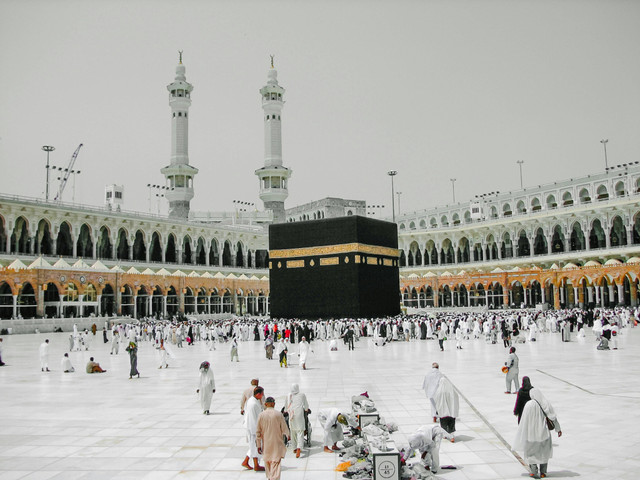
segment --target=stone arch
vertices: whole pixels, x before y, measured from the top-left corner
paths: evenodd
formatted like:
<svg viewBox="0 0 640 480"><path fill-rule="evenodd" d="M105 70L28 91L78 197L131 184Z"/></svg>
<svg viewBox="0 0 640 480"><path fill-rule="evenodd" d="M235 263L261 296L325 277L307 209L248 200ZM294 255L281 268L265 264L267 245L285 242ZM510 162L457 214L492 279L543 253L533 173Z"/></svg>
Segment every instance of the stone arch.
<svg viewBox="0 0 640 480"><path fill-rule="evenodd" d="M128 233L125 228L121 227L118 232L116 247L116 259L123 260L129 260L129 250L130 250L128 238Z"/></svg>
<svg viewBox="0 0 640 480"><path fill-rule="evenodd" d="M422 219L419 224L420 226L420 228L426 228L427 225L426 220Z"/></svg>
<svg viewBox="0 0 640 480"><path fill-rule="evenodd" d="M490 218L494 219L497 218L498 218L498 210L496 206L491 206L490 211Z"/></svg>
<svg viewBox="0 0 640 480"><path fill-rule="evenodd" d="M437 221L435 217L431 217L429 223L431 228L436 228L437 226Z"/></svg>
<svg viewBox="0 0 640 480"><path fill-rule="evenodd" d="M116 313L116 308L115 295L114 288L108 283L103 286L101 294L100 305L100 310L102 314L107 316L111 316Z"/></svg>
<svg viewBox="0 0 640 480"><path fill-rule="evenodd" d="M453 226L454 225L458 225L462 222L460 222L460 217L458 213L454 213L452 217Z"/></svg>
<svg viewBox="0 0 640 480"><path fill-rule="evenodd" d="M589 191L587 188L582 188L579 193L579 200L581 204L590 203L591 199Z"/></svg>
<svg viewBox="0 0 640 480"><path fill-rule="evenodd" d="M534 255L543 255L548 253L548 249L547 240L543 230L540 226L537 230L536 228L533 244L533 251Z"/></svg>
<svg viewBox="0 0 640 480"><path fill-rule="evenodd" d="M223 254L223 266L233 266L232 263L231 243L228 239L224 241Z"/></svg>
<svg viewBox="0 0 640 480"><path fill-rule="evenodd" d="M502 207L503 216L506 217L511 216L512 214L512 209L510 204L509 203L505 203Z"/></svg>
<svg viewBox="0 0 640 480"><path fill-rule="evenodd" d="M36 294L33 286L30 282L26 282L21 285L18 293L17 302L17 313L19 317L26 318L35 318L37 306Z"/></svg>
<svg viewBox="0 0 640 480"><path fill-rule="evenodd" d="M235 266L240 267L244 267L244 248L242 242L238 241L236 245L236 261Z"/></svg>
<svg viewBox="0 0 640 480"><path fill-rule="evenodd" d="M93 242L92 229L87 223L83 223L80 228L76 245L76 254L78 257L93 258Z"/></svg>
<svg viewBox="0 0 640 480"><path fill-rule="evenodd" d="M569 246L571 251L585 250L586 244L585 236L580 223L576 221L572 226L570 239Z"/></svg>
<svg viewBox="0 0 640 480"><path fill-rule="evenodd" d="M593 220L590 232L589 239L589 245L591 249L606 248L606 235L601 223L600 219L596 219Z"/></svg>
<svg viewBox="0 0 640 480"><path fill-rule="evenodd" d="M182 242L182 264L189 264L193 263L192 246L192 238L188 235L184 235Z"/></svg>
<svg viewBox="0 0 640 480"><path fill-rule="evenodd" d="M399 224L399 230L405 230L406 228L405 224L403 223L405 222L403 222Z"/></svg>
<svg viewBox="0 0 640 480"><path fill-rule="evenodd" d="M24 216L20 216L15 221L13 230L10 241L11 243L11 253L22 253L26 254L30 253L30 246L29 223Z"/></svg>
<svg viewBox="0 0 640 480"><path fill-rule="evenodd" d="M569 206L573 205L573 198L571 192L567 191L565 191L562 196L562 205L565 206Z"/></svg>
<svg viewBox="0 0 640 480"><path fill-rule="evenodd" d="M8 319L12 318L13 314L13 292L11 286L6 282L2 281L0 284L0 319Z"/></svg>
<svg viewBox="0 0 640 480"><path fill-rule="evenodd" d="M530 242L525 231L526 230L521 230L518 235L518 247L517 251L518 257L531 256Z"/></svg>
<svg viewBox="0 0 640 480"><path fill-rule="evenodd" d="M419 264L416 257L420 255L420 249L418 244L415 240L410 244L409 249L408 262L408 266L413 266L422 264L421 263L421 261Z"/></svg>
<svg viewBox="0 0 640 480"><path fill-rule="evenodd" d="M199 265L207 265L207 253L206 244L204 239L201 235L197 241L195 256L196 264Z"/></svg>
<svg viewBox="0 0 640 480"><path fill-rule="evenodd" d="M546 199L546 203L547 209L554 209L557 207L557 203L554 195L553 194L549 194Z"/></svg>
<svg viewBox="0 0 640 480"><path fill-rule="evenodd" d="M128 284L124 284L120 289L121 313L125 316L133 316L134 312L134 301L133 288Z"/></svg>
<svg viewBox="0 0 640 480"><path fill-rule="evenodd" d="M520 200L519 200L516 205L516 210L518 214L526 213L526 207L524 201Z"/></svg>
<svg viewBox="0 0 640 480"><path fill-rule="evenodd" d="M542 208L542 206L539 198L538 197L534 197L531 201L531 209L533 212L540 211Z"/></svg>
<svg viewBox="0 0 640 480"><path fill-rule="evenodd" d="M135 298L136 306L136 316L139 318L146 317L149 315L148 308L148 303L149 293L146 287L143 285L138 288L137 295Z"/></svg>
<svg viewBox="0 0 640 480"><path fill-rule="evenodd" d="M416 228L415 222L413 221L411 221L409 225L409 227L411 230L415 230Z"/></svg>
<svg viewBox="0 0 640 480"><path fill-rule="evenodd" d="M151 236L151 240L149 246L149 260L152 262L163 262L162 239L160 233L155 230Z"/></svg>
<svg viewBox="0 0 640 480"><path fill-rule="evenodd" d="M501 249L501 258L513 258L513 243L508 232L504 232L502 236Z"/></svg>
<svg viewBox="0 0 640 480"><path fill-rule="evenodd" d="M155 286L152 291L151 296L151 315L158 318L164 314L164 292L160 286Z"/></svg>
<svg viewBox="0 0 640 480"><path fill-rule="evenodd" d="M494 260L498 259L498 247L493 234L489 234L486 239L486 253L485 258L488 260Z"/></svg>
<svg viewBox="0 0 640 480"><path fill-rule="evenodd" d="M450 264L454 263L455 258L455 254L451 240L447 237L442 243L440 254L440 264Z"/></svg>
<svg viewBox="0 0 640 480"><path fill-rule="evenodd" d="M135 234L132 252L132 259L138 261L146 261L147 255L147 251L145 233L140 229L138 229Z"/></svg>
<svg viewBox="0 0 640 480"><path fill-rule="evenodd" d="M103 225L100 228L97 240L96 241L96 254L97 258L102 259L112 259L113 253L113 249L110 237L110 231L108 227Z"/></svg>
<svg viewBox="0 0 640 480"><path fill-rule="evenodd" d="M463 217L464 219L464 223L471 223L472 221L471 214L470 210L466 210Z"/></svg>
<svg viewBox="0 0 640 480"><path fill-rule="evenodd" d="M167 290L166 303L166 310L168 315L173 316L178 314L179 308L179 297L176 290L175 286L171 285Z"/></svg>
<svg viewBox="0 0 640 480"><path fill-rule="evenodd" d="M403 249L400 249L399 267L405 267L407 266L407 262L405 253Z"/></svg>
<svg viewBox="0 0 640 480"><path fill-rule="evenodd" d="M73 256L73 243L71 225L65 221L60 224L57 237L56 246L56 255L61 256Z"/></svg>
<svg viewBox="0 0 640 480"><path fill-rule="evenodd" d="M467 237L463 237L458 241L457 258L457 262L462 263L466 263L470 261L471 254L470 253L470 243Z"/></svg>
<svg viewBox="0 0 640 480"><path fill-rule="evenodd" d="M196 313L201 314L205 313L209 313L209 305L208 300L209 298L206 290L203 286L197 289L196 308Z"/></svg>
<svg viewBox="0 0 640 480"><path fill-rule="evenodd" d="M196 312L196 301L193 289L187 285L183 290L184 298L184 310L185 314L194 313Z"/></svg>
<svg viewBox="0 0 640 480"><path fill-rule="evenodd" d="M212 238L210 243L209 254L209 264L214 266L218 266L220 261L219 249L218 242L216 238Z"/></svg>
<svg viewBox="0 0 640 480"><path fill-rule="evenodd" d="M627 235L626 228L622 219L620 216L615 216L611 222L610 237L610 243L611 247L623 246L627 245Z"/></svg>
<svg viewBox="0 0 640 480"><path fill-rule="evenodd" d="M607 200L609 197L608 191L606 185L602 184L597 187L596 194L597 192L596 198L598 201Z"/></svg>
<svg viewBox="0 0 640 480"><path fill-rule="evenodd" d="M621 197L625 195L625 186L623 181L620 181L615 184L614 190L616 198L617 197Z"/></svg>
<svg viewBox="0 0 640 480"><path fill-rule="evenodd" d="M551 243L551 252L554 253L565 252L565 238L563 230L560 225L554 225Z"/></svg>
<svg viewBox="0 0 640 480"><path fill-rule="evenodd" d="M43 217L38 224L36 236L36 254L41 255L53 255L53 239L51 233L51 226L49 220Z"/></svg>
<svg viewBox="0 0 640 480"><path fill-rule="evenodd" d="M449 225L449 220L447 216L448 215L442 215L440 221L441 226L443 226L444 227Z"/></svg>
<svg viewBox="0 0 640 480"><path fill-rule="evenodd" d="M165 256L165 262L170 263L177 263L177 243L176 236L172 233L170 233L167 238L167 242Z"/></svg>
<svg viewBox="0 0 640 480"><path fill-rule="evenodd" d="M50 282L43 285L44 301L44 313L45 317L50 318L60 316L60 292L59 288L57 284L53 282Z"/></svg>
<svg viewBox="0 0 640 480"><path fill-rule="evenodd" d="M425 259L427 260L426 264L438 264L438 252L434 240L429 240L425 247Z"/></svg>

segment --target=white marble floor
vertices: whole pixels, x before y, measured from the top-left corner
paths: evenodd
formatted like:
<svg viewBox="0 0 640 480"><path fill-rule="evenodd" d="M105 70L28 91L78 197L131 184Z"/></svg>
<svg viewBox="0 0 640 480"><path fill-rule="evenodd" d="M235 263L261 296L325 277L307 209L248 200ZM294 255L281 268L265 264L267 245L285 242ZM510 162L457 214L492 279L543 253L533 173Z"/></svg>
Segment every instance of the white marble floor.
<svg viewBox="0 0 640 480"><path fill-rule="evenodd" d="M295 365L285 370L274 360L266 361L260 342L240 343L240 363L230 363L228 345L220 345L217 351L209 352L203 343L176 350L168 369L158 370L158 356L148 343L141 343L139 357L140 379L128 380L128 354L110 356L98 333L89 351L69 354L78 372L62 374L59 361L68 346L68 333L4 336L4 367L0 367L0 479L236 479L265 478L239 467L247 448L238 399L252 377L258 376L268 395L275 396L279 410L292 383L299 383L314 412L325 407L349 407L350 396L367 390L386 420L398 422L400 430L393 435L400 445L414 429L431 421L426 400L420 386L432 361L437 361L462 394L457 443L443 442L440 463L456 465L459 469L443 471L437 477L449 480L514 479L528 478L527 472L505 444L512 443L517 424L512 412L516 395L504 395L504 375L499 371L506 355L502 345L487 345L483 340L468 341L462 350L456 350L453 342L447 342L445 352L440 352L436 341L397 342L378 349L365 340L356 344L356 351L329 352L326 344L316 341L307 372ZM580 477L587 479L638 479L640 439L640 329L625 329L619 338L620 350L596 351L593 336L563 344L557 334L542 334L538 342L518 346L521 375L528 375L554 405L563 428L563 437L554 436L554 456L549 465L549 478ZM283 462L283 479L322 480L342 478L334 469L341 457L321 452L321 433L314 414L314 446L299 460L289 453ZM201 414L196 392L199 364L206 359L212 363L217 387L210 417ZM51 338L50 373L41 373L37 349L45 337ZM91 355L109 372L101 375L86 375L83 368Z"/></svg>

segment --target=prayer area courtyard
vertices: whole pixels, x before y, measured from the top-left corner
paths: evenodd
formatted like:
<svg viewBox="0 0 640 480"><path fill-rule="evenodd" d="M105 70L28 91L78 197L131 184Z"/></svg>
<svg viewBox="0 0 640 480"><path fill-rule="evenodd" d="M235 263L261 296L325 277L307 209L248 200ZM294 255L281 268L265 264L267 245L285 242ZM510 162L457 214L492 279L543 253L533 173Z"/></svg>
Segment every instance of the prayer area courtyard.
<svg viewBox="0 0 640 480"><path fill-rule="evenodd" d="M2 359L7 365L0 368L0 479L218 479L225 480L265 478L265 474L244 470L240 465L248 448L240 412L240 398L252 378L258 377L268 396L276 397L276 409L280 410L292 383L297 383L310 402L314 445L297 460L290 449L282 463L284 480L326 480L343 478L334 468L342 461L341 456L322 452L322 430L315 417L319 409L335 407L349 411L351 396L367 391L386 422L396 422L400 430L391 436L399 447L407 444L407 436L423 425L432 423L429 406L421 384L433 361L461 393L455 443L442 441L440 464L457 466L456 470L441 470L435 477L448 480L527 479L529 473L510 449L518 425L513 413L516 395L506 395L504 375L500 369L509 353L501 344L487 344L483 338L467 340L459 351L450 340L442 353L436 340L397 341L378 348L368 338L360 339L351 352L340 342L339 351L329 351L327 342L313 341L306 372L299 368L295 344L289 352L290 368L280 368L277 360L266 360L262 342L239 342L239 363L230 363L230 343L217 344L217 350L209 351L204 341L182 348L171 345L168 369L158 369L159 355L151 342L139 342L138 363L141 378L129 379L129 357L122 347L119 355L110 355L99 328L88 351L68 353L77 372L63 373L59 361L69 349L69 333L4 335ZM520 379L527 374L555 408L564 436L553 434L554 454L549 463L549 478L636 479L640 468L640 382L640 328L626 328L620 333L618 350L597 351L594 336L588 328L586 338L563 343L558 333L540 333L537 342L516 345L520 361ZM209 417L202 414L196 391L201 361L209 361L215 377L216 388ZM38 350L45 338L50 338L49 363L52 372L41 372ZM108 373L86 375L85 365L92 355Z"/></svg>

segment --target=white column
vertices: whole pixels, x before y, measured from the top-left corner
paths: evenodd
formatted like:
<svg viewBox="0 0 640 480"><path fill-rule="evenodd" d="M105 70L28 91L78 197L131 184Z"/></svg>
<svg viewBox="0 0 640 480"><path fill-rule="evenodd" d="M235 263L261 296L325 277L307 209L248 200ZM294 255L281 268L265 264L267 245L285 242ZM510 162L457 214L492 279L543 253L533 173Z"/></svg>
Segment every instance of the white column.
<svg viewBox="0 0 640 480"><path fill-rule="evenodd" d="M579 305L578 288L579 287L573 287L574 295L574 306L578 306Z"/></svg>
<svg viewBox="0 0 640 480"><path fill-rule="evenodd" d="M96 316L100 317L102 315L101 308L101 300L102 294L98 294L97 297L97 303L96 312Z"/></svg>
<svg viewBox="0 0 640 480"><path fill-rule="evenodd" d="M600 291L601 287L600 286L596 286L594 287L593 287L595 291L595 304L598 305L600 304Z"/></svg>
<svg viewBox="0 0 640 480"><path fill-rule="evenodd" d="M12 318L17 318L18 314L17 313L17 300L18 296L16 295L12 295L13 304L12 307Z"/></svg>
<svg viewBox="0 0 640 480"><path fill-rule="evenodd" d="M593 287L587 287L587 297L588 303L592 303L593 301Z"/></svg>
<svg viewBox="0 0 640 480"><path fill-rule="evenodd" d="M618 292L618 305L624 305L624 285L622 284L618 285L617 284Z"/></svg>
<svg viewBox="0 0 640 480"><path fill-rule="evenodd" d="M560 298L560 304L565 303L565 288L564 286L560 286L559 288Z"/></svg>
<svg viewBox="0 0 640 480"><path fill-rule="evenodd" d="M163 316L167 317L167 295L163 295L165 296L162 296L162 312Z"/></svg>
<svg viewBox="0 0 640 480"><path fill-rule="evenodd" d="M609 293L609 302L611 303L614 298L614 285L608 285Z"/></svg>
<svg viewBox="0 0 640 480"><path fill-rule="evenodd" d="M84 317L84 294L79 294L78 297L78 303L79 317Z"/></svg>
<svg viewBox="0 0 640 480"><path fill-rule="evenodd" d="M137 294L134 294L133 297L133 313L132 318L137 318Z"/></svg>
<svg viewBox="0 0 640 480"><path fill-rule="evenodd" d="M546 302L545 296L546 290L544 285L541 285L541 303L543 304L547 303Z"/></svg>

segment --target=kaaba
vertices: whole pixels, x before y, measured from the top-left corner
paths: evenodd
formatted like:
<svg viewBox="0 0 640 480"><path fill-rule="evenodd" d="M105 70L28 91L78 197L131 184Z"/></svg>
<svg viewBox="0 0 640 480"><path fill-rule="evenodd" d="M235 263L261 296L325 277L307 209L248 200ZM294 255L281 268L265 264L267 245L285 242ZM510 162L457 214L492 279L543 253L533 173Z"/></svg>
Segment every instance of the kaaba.
<svg viewBox="0 0 640 480"><path fill-rule="evenodd" d="M272 318L326 319L331 318L371 318L397 315L400 311L399 288L399 259L397 224L358 216L347 216L337 218L269 225L270 310Z"/></svg>

